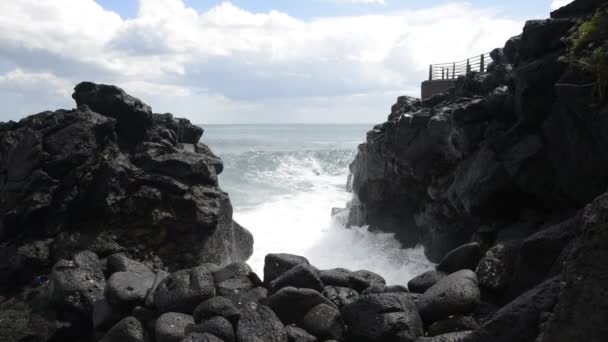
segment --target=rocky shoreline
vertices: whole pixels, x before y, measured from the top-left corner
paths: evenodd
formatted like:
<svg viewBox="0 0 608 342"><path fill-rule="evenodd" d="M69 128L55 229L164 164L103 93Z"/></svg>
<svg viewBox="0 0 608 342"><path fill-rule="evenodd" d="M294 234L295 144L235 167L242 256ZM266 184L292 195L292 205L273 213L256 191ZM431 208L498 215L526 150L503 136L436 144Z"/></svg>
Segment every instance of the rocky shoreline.
<svg viewBox="0 0 608 342"><path fill-rule="evenodd" d="M423 100L400 96L387 121L371 130L352 164L349 185L354 194L349 216L350 223L394 233L406 247L422 243L429 258L438 266L404 284L387 284L382 276L366 270L317 269L303 257L289 254L267 254L263 275L256 275L246 263L254 248L252 235L233 220L229 196L220 189L217 178L224 168L221 161L200 139L204 130L170 114L159 114L118 87L84 82L75 87L76 109L45 112L0 125L0 341L254 342L421 342L520 341L525 342L606 341L608 337L608 191L608 101L601 93L604 83L579 63L607 47L608 35L601 29L581 43L581 27L608 12L606 1L578 0L552 14L552 19L527 22L523 34L508 41L503 49L494 49L488 73L461 77L453 91Z"/></svg>

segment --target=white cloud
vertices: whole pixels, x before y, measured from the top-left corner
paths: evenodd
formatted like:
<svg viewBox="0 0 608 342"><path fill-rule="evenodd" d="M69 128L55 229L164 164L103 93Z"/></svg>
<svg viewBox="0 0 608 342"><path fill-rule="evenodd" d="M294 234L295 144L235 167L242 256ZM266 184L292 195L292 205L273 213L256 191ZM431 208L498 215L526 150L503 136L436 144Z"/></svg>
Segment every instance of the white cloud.
<svg viewBox="0 0 608 342"><path fill-rule="evenodd" d="M387 1L383 0L336 0L339 2L345 3L364 4L376 4L385 5Z"/></svg>
<svg viewBox="0 0 608 342"><path fill-rule="evenodd" d="M574 1L572 0L553 0L551 4L551 10L555 10L562 7L567 5L572 2Z"/></svg>
<svg viewBox="0 0 608 342"><path fill-rule="evenodd" d="M49 75L62 82L52 84L59 87L85 80L117 84L150 104L158 111L172 111L198 122L240 121L249 123L263 117L269 121L322 121L332 114L332 121L381 121L395 96L405 92L417 96L419 82L425 78L429 63L458 60L502 46L507 38L520 32L523 23L499 17L490 10L475 8L466 3L453 3L432 8L366 16L326 17L303 20L278 11L252 13L227 2L201 13L184 5L183 0L141 0L137 17L127 20L98 6L93 0L25 0L0 3L0 64L9 65L23 73L34 75ZM41 109L47 108L45 103L39 103Z"/></svg>

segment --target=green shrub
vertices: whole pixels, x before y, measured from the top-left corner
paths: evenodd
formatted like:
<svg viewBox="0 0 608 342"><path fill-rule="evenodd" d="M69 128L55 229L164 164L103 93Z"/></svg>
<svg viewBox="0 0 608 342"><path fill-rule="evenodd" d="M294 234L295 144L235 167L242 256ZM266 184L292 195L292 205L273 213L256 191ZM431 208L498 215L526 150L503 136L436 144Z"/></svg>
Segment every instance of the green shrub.
<svg viewBox="0 0 608 342"><path fill-rule="evenodd" d="M608 39L608 12L605 10L600 10L595 13L593 17L581 25L577 35L573 42L572 48L574 53L578 52L585 47L591 42Z"/></svg>

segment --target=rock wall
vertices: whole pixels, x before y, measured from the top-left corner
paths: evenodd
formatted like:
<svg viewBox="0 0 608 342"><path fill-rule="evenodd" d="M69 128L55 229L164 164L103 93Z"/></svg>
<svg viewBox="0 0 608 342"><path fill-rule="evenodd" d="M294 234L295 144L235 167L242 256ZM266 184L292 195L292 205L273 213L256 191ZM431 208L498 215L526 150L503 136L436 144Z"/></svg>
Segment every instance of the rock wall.
<svg viewBox="0 0 608 342"><path fill-rule="evenodd" d="M405 96L398 98L386 122L376 126L368 133L366 142L358 147L358 155L351 165L353 193L357 196L352 205L350 224L367 224L376 229L395 233L406 247L422 243L429 258L437 262L450 250L484 233L529 235L550 222L570 216L608 188L608 150L604 149L608 141L608 108L605 99L598 99L596 76L582 67L579 60L586 52L572 58L572 40L577 37L580 25L591 17L599 6L598 2L579 0L553 14L557 18L527 21L521 35L510 39L503 48L494 50L488 75L473 74L458 79L455 89L422 101ZM588 45L588 51L606 44L605 37Z"/></svg>
<svg viewBox="0 0 608 342"><path fill-rule="evenodd" d="M0 124L0 295L20 290L20 286L33 281L36 276L46 273L58 259L71 259L77 251L91 250L101 258L121 251L153 268L170 270L193 267L205 262L212 262L220 265L246 260L252 252L253 239L250 233L232 220L232 208L227 194L218 187L217 175L222 172L222 161L199 141L204 129L193 125L188 120L175 118L170 114L156 114L144 103L116 87L85 82L76 86L74 96L78 109L50 111L30 116L19 121Z"/></svg>

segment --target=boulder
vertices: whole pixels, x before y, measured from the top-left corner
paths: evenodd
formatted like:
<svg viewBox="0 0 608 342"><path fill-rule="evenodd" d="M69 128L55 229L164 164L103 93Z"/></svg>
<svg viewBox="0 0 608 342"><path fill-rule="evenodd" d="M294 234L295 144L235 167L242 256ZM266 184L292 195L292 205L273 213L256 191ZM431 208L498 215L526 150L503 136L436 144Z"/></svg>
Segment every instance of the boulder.
<svg viewBox="0 0 608 342"><path fill-rule="evenodd" d="M219 316L215 316L205 320L196 325L187 326L186 331L187 334L194 332L201 333L208 333L218 337L225 342L235 342L235 331L230 321L223 317Z"/></svg>
<svg viewBox="0 0 608 342"><path fill-rule="evenodd" d="M437 266L437 270L449 274L464 269L475 270L479 261L481 258L481 249L479 243L473 242L461 246L449 252Z"/></svg>
<svg viewBox="0 0 608 342"><path fill-rule="evenodd" d="M388 293L384 294L374 294L361 296L355 301L345 306L342 310L342 315L347 328L347 340L364 341L368 342L377 341L390 341L394 340L405 341L414 341L415 338L423 335L422 323L415 304L406 294L394 293Z"/></svg>
<svg viewBox="0 0 608 342"><path fill-rule="evenodd" d="M363 277L359 277L354 274L354 272L341 268L337 268L335 269L327 270L323 270L319 271L319 277L324 284L324 285L329 286L345 287L353 289L358 292L362 291L367 288L371 285L368 280L364 279Z"/></svg>
<svg viewBox="0 0 608 342"><path fill-rule="evenodd" d="M259 286L254 288L241 290L237 289L229 293L223 293L222 296L229 299L238 309L240 309L246 306L250 303L260 303L264 301L268 296L268 292L266 288Z"/></svg>
<svg viewBox="0 0 608 342"><path fill-rule="evenodd" d="M205 333L203 333L203 334L194 332L189 334L180 342L224 342L219 338L211 334Z"/></svg>
<svg viewBox="0 0 608 342"><path fill-rule="evenodd" d="M138 273L132 272L116 272L109 277L105 290L105 296L110 304L120 307L131 307L139 305L144 305L146 295L148 291L154 284L155 275L151 272Z"/></svg>
<svg viewBox="0 0 608 342"><path fill-rule="evenodd" d="M264 273L264 282L268 284L275 279L295 266L301 264L310 264L306 258L300 256L289 254L269 254L265 256Z"/></svg>
<svg viewBox="0 0 608 342"><path fill-rule="evenodd" d="M464 342L469 341L469 336L471 335L471 331L460 331L462 332L457 332L438 335L430 337L421 337L415 340L415 342Z"/></svg>
<svg viewBox="0 0 608 342"><path fill-rule="evenodd" d="M312 334L321 339L325 339L329 338L338 340L342 340L344 338L345 330L345 326L339 310L332 306L325 304L319 304L308 311L302 320L301 327Z"/></svg>
<svg viewBox="0 0 608 342"><path fill-rule="evenodd" d="M197 305L204 300L208 299L215 296L215 287L213 277L210 271L205 267L198 267L190 269L177 271L171 274L160 282L154 293L154 303L157 309L161 312L171 312L192 313Z"/></svg>
<svg viewBox="0 0 608 342"><path fill-rule="evenodd" d="M106 298L102 298L94 302L93 307L92 318L93 324L93 328L98 331L106 331L121 320L125 316L123 311L114 307L108 302Z"/></svg>
<svg viewBox="0 0 608 342"><path fill-rule="evenodd" d="M480 327L473 317L467 316L453 316L445 320L439 321L434 323L428 327L428 336L435 336L454 332L469 331L476 330Z"/></svg>
<svg viewBox="0 0 608 342"><path fill-rule="evenodd" d="M113 274L117 272L130 272L142 274L153 273L148 267L141 263L137 261L128 258L125 254L121 253L116 253L107 257L107 269L109 274Z"/></svg>
<svg viewBox="0 0 608 342"><path fill-rule="evenodd" d="M240 316L240 312L229 299L220 296L216 296L201 302L195 309L193 315L195 322L198 324L205 320L209 319L216 316L220 316L225 318L233 324L237 323Z"/></svg>
<svg viewBox="0 0 608 342"><path fill-rule="evenodd" d="M266 305L272 309L284 324L299 324L307 312L314 307L320 304L326 304L335 308L335 304L315 290L309 289L299 289L291 287L286 287L279 290L279 291L267 298Z"/></svg>
<svg viewBox="0 0 608 342"><path fill-rule="evenodd" d="M310 334L305 330L300 328L293 325L287 325L289 326L285 326L285 331L287 335L288 341L289 342L317 342L317 338L314 336Z"/></svg>
<svg viewBox="0 0 608 342"><path fill-rule="evenodd" d="M155 334L156 342L179 342L186 337L186 330L189 326L194 325L194 320L192 316L181 313L169 312L161 315L157 320L155 326Z"/></svg>
<svg viewBox="0 0 608 342"><path fill-rule="evenodd" d="M143 342L148 340L146 332L141 322L134 317L126 317L119 322L110 329L100 342Z"/></svg>
<svg viewBox="0 0 608 342"><path fill-rule="evenodd" d="M402 285L389 285L391 286L387 286L384 288L384 292L389 293L409 293L409 291L407 287Z"/></svg>
<svg viewBox="0 0 608 342"><path fill-rule="evenodd" d="M322 293L324 285L317 274L318 270L310 264L300 264L293 267L269 283L269 288L271 292L275 292L281 288L289 286L299 288L309 288Z"/></svg>
<svg viewBox="0 0 608 342"><path fill-rule="evenodd" d="M251 267L244 262L238 262L236 263L232 263L216 270L212 271L215 283L220 284L227 280L238 278L249 278L250 274L253 273ZM260 285L259 283L255 285Z"/></svg>
<svg viewBox="0 0 608 342"><path fill-rule="evenodd" d="M106 283L101 264L96 254L90 251L83 251L75 255L73 260L60 260L54 265L50 278L52 286L52 296L58 308L72 312L87 317L91 317L95 302L102 299Z"/></svg>
<svg viewBox="0 0 608 342"><path fill-rule="evenodd" d="M148 307L154 307L154 294L158 286L162 281L163 280L169 276L169 273L163 270L160 270L155 274L153 283L146 293L145 304Z"/></svg>
<svg viewBox="0 0 608 342"><path fill-rule="evenodd" d="M420 315L426 323L431 323L448 317L454 315L471 313L481 301L477 278L474 272L467 270L462 270L451 274L443 278L425 292L420 298L418 304Z"/></svg>
<svg viewBox="0 0 608 342"><path fill-rule="evenodd" d="M416 293L423 293L435 284L441 279L445 277L447 274L443 272L435 270L430 270L426 272L411 279L408 283L408 288L411 292Z"/></svg>
<svg viewBox="0 0 608 342"><path fill-rule="evenodd" d="M331 286L326 286L323 291L323 295L327 298L331 300L339 309L346 305L356 300L360 296L356 291L352 289L347 287Z"/></svg>
<svg viewBox="0 0 608 342"><path fill-rule="evenodd" d="M236 327L236 338L237 342L256 342L260 341L269 342L286 342L288 341L284 326L271 309L265 306L251 303L243 308L241 318Z"/></svg>
<svg viewBox="0 0 608 342"><path fill-rule="evenodd" d="M478 278L479 286L497 293L503 292L508 286L513 274L518 251L521 244L519 241L507 241L496 245L489 249L480 261L475 272Z"/></svg>

